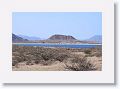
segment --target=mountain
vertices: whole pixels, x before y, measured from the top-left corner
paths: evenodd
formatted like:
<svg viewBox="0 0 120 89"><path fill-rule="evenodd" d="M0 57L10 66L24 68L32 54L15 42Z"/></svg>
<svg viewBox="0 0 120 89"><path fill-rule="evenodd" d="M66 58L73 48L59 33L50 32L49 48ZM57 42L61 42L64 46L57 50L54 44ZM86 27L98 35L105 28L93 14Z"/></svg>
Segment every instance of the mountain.
<svg viewBox="0 0 120 89"><path fill-rule="evenodd" d="M12 34L12 42L24 42L29 41L27 39L23 39L23 38L18 36L14 34Z"/></svg>
<svg viewBox="0 0 120 89"><path fill-rule="evenodd" d="M40 40L42 39L38 37L28 36L22 35L18 35L18 36L24 38L25 39L32 40L30 41L35 40Z"/></svg>
<svg viewBox="0 0 120 89"><path fill-rule="evenodd" d="M68 35L64 35L54 34L56 35L53 35L47 39L50 40L56 40L65 41L69 41L78 40L72 36Z"/></svg>
<svg viewBox="0 0 120 89"><path fill-rule="evenodd" d="M102 36L100 35L96 35L86 40L87 41L95 42L98 43L102 43Z"/></svg>

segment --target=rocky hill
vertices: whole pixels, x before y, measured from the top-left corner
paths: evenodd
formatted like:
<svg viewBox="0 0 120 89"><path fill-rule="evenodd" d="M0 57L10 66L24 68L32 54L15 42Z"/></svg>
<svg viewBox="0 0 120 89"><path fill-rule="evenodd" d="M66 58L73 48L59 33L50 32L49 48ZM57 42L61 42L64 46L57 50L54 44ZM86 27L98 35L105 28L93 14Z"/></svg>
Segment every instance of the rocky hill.
<svg viewBox="0 0 120 89"><path fill-rule="evenodd" d="M47 39L50 40L60 40L63 41L61 40L65 41L78 40L72 36L68 35L69 36L65 35L61 35L55 34L57 35L53 35Z"/></svg>

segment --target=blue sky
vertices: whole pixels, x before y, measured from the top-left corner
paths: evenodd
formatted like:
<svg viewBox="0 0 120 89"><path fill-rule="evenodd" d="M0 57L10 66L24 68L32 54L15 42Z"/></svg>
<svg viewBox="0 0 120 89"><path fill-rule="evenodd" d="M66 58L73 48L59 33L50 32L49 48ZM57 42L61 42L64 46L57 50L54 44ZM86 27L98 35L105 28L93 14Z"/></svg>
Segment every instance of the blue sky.
<svg viewBox="0 0 120 89"><path fill-rule="evenodd" d="M51 35L58 34L67 35L71 35L80 40L88 39L89 38L95 35L102 35L102 13L100 12L13 12L12 17L12 25L13 33L19 35L19 34L29 36L34 36L42 38L47 38L51 36Z"/></svg>

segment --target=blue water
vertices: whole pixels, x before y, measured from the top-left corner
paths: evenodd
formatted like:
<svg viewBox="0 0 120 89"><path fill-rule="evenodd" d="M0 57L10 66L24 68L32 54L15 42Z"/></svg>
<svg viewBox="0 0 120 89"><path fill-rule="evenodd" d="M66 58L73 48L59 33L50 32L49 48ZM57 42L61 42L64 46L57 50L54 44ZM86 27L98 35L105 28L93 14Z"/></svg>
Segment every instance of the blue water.
<svg viewBox="0 0 120 89"><path fill-rule="evenodd" d="M69 48L89 48L102 47L102 45L94 44L50 44L42 43L40 44L36 43L37 44L28 43L30 44L26 43L28 44L22 43L24 44L16 44L14 45L23 46L30 46L43 47L56 47Z"/></svg>

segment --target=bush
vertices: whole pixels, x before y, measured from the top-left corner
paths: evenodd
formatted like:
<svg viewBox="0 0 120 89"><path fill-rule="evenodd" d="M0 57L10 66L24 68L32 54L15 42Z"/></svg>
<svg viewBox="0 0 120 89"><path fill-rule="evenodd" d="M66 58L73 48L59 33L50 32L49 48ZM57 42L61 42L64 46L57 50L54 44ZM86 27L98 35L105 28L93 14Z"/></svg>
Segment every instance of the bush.
<svg viewBox="0 0 120 89"><path fill-rule="evenodd" d="M52 57L51 53L45 52L41 54L41 57L46 61L47 61L52 58Z"/></svg>
<svg viewBox="0 0 120 89"><path fill-rule="evenodd" d="M55 57L54 55L54 59L61 62L65 59L69 57L67 54L63 53L58 53Z"/></svg>
<svg viewBox="0 0 120 89"><path fill-rule="evenodd" d="M91 54L91 50L87 49L83 51L85 52L83 53L87 54Z"/></svg>
<svg viewBox="0 0 120 89"><path fill-rule="evenodd" d="M40 60L35 60L34 62L35 64L39 64L40 62Z"/></svg>
<svg viewBox="0 0 120 89"><path fill-rule="evenodd" d="M12 62L12 66L16 66L19 62L17 60L13 60Z"/></svg>
<svg viewBox="0 0 120 89"><path fill-rule="evenodd" d="M91 62L86 59L86 57L81 58L77 57L76 57L72 59L70 64L67 64L66 62L66 69L73 71L89 71L96 70L95 65L91 63Z"/></svg>
<svg viewBox="0 0 120 89"><path fill-rule="evenodd" d="M102 53L100 52L97 52L93 54L95 55L93 56L100 57L102 56Z"/></svg>
<svg viewBox="0 0 120 89"><path fill-rule="evenodd" d="M30 60L26 62L26 65L33 65L33 62Z"/></svg>

